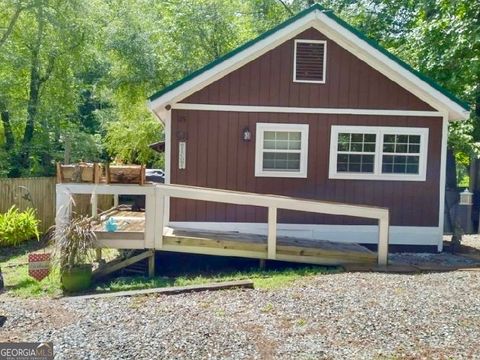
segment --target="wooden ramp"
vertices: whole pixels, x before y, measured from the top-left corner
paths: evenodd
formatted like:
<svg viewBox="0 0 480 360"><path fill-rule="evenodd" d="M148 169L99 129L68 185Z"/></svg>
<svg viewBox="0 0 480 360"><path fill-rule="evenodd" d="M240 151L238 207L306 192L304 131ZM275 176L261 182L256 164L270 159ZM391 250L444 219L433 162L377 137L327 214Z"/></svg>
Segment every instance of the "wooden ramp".
<svg viewBox="0 0 480 360"><path fill-rule="evenodd" d="M168 227L164 233L162 250L179 252L229 256L233 256L268 259L267 236L254 234L248 234L236 232L222 232ZM360 245L353 243L342 243L320 240L303 239L283 236L277 236L276 260L328 265L336 265L356 263L376 263L377 254Z"/></svg>

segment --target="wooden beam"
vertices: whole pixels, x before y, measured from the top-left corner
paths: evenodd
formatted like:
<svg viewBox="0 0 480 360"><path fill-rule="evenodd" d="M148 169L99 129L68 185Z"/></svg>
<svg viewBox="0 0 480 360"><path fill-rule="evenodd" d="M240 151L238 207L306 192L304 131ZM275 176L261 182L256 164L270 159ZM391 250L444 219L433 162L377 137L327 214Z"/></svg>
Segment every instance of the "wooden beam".
<svg viewBox="0 0 480 360"><path fill-rule="evenodd" d="M146 258L151 257L154 251L148 250L144 252L121 261L113 261L104 265L93 272L93 277L97 279L105 276L121 269Z"/></svg>
<svg viewBox="0 0 480 360"><path fill-rule="evenodd" d="M268 209L268 237L267 241L268 247L267 246L268 254L268 259L276 259L277 243L277 208L269 206Z"/></svg>
<svg viewBox="0 0 480 360"><path fill-rule="evenodd" d="M378 246L378 265L385 266L388 264L388 259L389 225L389 217L387 212L387 215L380 218L379 221L379 235Z"/></svg>
<svg viewBox="0 0 480 360"><path fill-rule="evenodd" d="M205 291L214 291L239 288L248 289L254 289L254 284L252 280L237 280L239 281L217 282L206 284L172 287L125 291L86 295L68 297L63 299L85 299L104 298L126 296L141 296L153 294L166 295L174 295L183 293L187 293Z"/></svg>
<svg viewBox="0 0 480 360"><path fill-rule="evenodd" d="M153 250L151 251L151 255L148 259L148 276L150 277L154 277L155 275L155 250Z"/></svg>
<svg viewBox="0 0 480 360"><path fill-rule="evenodd" d="M274 207L284 209L307 212L312 212L357 217L378 219L388 213L388 209L379 207L354 205L341 203L295 198L277 195L270 195L206 188L181 185L171 185L161 184L156 187L162 193L167 196L185 199L207 201L241 205L245 205L265 207Z"/></svg>

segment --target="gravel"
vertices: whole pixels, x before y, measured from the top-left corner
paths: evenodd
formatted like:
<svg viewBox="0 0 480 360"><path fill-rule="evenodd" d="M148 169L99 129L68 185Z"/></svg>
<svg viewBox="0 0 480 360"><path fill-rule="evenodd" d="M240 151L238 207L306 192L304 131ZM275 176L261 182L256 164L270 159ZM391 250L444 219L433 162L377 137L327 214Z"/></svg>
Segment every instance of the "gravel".
<svg viewBox="0 0 480 360"><path fill-rule="evenodd" d="M388 358L469 359L480 358L478 343L480 336L480 271L457 271L456 272L407 275L372 273L344 273L314 276L300 280L285 288L274 290L234 290L165 296L124 297L101 299L22 300L0 295L0 313L8 317L0 333L0 341L53 341L58 359L246 359L381 359Z"/></svg>

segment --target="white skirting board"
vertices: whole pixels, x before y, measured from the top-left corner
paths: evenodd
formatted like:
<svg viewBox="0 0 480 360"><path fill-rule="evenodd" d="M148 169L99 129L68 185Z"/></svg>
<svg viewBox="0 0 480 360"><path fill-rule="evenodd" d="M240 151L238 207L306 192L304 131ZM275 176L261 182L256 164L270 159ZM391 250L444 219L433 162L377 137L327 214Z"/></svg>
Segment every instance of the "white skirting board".
<svg viewBox="0 0 480 360"><path fill-rule="evenodd" d="M340 242L350 242L368 244L378 244L378 227L371 225L335 225L301 224L278 224L277 229L277 234L281 236L287 236L310 239L319 239ZM389 234L389 245L423 245L438 246L439 251L441 251L442 238L443 234L438 227L423 227L391 226ZM267 223L243 223L221 222L169 222L171 226L183 228L218 231L236 231L244 233L258 234L267 235Z"/></svg>

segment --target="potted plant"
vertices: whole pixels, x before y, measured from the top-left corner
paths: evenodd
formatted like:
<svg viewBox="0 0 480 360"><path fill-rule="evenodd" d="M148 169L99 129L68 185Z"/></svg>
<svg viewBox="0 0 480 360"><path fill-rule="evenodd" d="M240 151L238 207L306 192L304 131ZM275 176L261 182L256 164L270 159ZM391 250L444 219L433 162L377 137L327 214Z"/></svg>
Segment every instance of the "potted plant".
<svg viewBox="0 0 480 360"><path fill-rule="evenodd" d="M68 224L66 224L55 228L54 235L55 246L54 247L54 257L59 265L61 274L61 280L64 290L71 292L77 292L85 290L90 287L92 280L92 252L96 239L96 235L94 231L94 226L93 219L85 216L74 217Z"/></svg>

